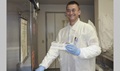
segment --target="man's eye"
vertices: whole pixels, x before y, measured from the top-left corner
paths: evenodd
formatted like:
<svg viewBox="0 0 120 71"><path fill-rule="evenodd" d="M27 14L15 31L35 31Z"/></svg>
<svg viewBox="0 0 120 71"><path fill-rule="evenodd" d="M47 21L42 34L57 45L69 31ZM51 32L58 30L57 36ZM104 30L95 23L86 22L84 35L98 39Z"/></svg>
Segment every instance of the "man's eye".
<svg viewBox="0 0 120 71"><path fill-rule="evenodd" d="M75 12L75 9L73 9L72 12Z"/></svg>
<svg viewBox="0 0 120 71"><path fill-rule="evenodd" d="M67 10L67 12L70 12L72 10Z"/></svg>
<svg viewBox="0 0 120 71"><path fill-rule="evenodd" d="M75 12L77 10L74 9L70 9L72 10L68 9L67 8L67 12Z"/></svg>

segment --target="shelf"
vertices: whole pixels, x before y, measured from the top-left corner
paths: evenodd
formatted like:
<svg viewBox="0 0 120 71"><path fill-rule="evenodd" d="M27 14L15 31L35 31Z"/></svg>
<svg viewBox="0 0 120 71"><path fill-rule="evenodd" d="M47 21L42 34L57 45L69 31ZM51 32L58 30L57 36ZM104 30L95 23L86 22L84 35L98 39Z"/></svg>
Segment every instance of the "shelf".
<svg viewBox="0 0 120 71"><path fill-rule="evenodd" d="M101 55L97 57L97 64L104 68L108 68L113 69L113 57L108 56L104 54L101 54Z"/></svg>

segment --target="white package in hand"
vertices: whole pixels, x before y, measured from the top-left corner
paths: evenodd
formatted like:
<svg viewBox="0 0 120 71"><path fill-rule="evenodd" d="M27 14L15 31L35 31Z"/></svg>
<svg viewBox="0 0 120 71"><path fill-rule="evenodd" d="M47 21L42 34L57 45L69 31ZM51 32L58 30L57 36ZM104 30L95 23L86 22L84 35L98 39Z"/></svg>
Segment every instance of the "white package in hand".
<svg viewBox="0 0 120 71"><path fill-rule="evenodd" d="M66 50L65 46L67 45L65 43L53 42L51 44L51 48L62 50Z"/></svg>

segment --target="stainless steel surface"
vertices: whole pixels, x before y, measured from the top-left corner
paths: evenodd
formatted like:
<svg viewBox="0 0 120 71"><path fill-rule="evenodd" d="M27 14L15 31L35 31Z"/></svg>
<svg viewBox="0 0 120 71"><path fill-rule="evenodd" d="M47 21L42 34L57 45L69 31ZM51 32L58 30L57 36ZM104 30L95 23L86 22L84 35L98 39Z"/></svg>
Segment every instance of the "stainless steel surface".
<svg viewBox="0 0 120 71"><path fill-rule="evenodd" d="M16 66L19 61L19 27L18 18L18 14L15 12L8 12L7 15L7 71L16 71ZM9 8L12 6L7 7Z"/></svg>
<svg viewBox="0 0 120 71"><path fill-rule="evenodd" d="M29 7L27 7L29 4L29 2L25 2L28 3L26 7L26 5L26 4L22 2L22 4L17 4L9 0L7 0L7 71L17 71L19 70L20 56L19 57L20 53L20 48L19 43L20 45L20 41L19 39L20 35L19 30L20 32L20 15L21 13L22 17L26 18L28 22L29 23ZM30 43L29 42L30 42L29 37L29 35L28 36L28 47ZM28 64L31 64L31 60L29 63L29 60L26 60ZM16 0L16 1L20 2L17 0ZM28 27L29 25L28 23ZM27 29L29 30L29 28ZM28 31L28 35L29 33ZM28 9L25 9L26 8Z"/></svg>

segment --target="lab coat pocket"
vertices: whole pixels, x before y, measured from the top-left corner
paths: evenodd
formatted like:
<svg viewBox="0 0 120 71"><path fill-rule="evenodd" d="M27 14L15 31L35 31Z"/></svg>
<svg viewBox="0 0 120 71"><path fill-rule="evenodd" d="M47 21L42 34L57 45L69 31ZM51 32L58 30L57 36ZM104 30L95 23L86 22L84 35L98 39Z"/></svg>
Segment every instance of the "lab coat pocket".
<svg viewBox="0 0 120 71"><path fill-rule="evenodd" d="M85 39L85 37L86 36L82 35L78 37L78 41L76 45L78 46L76 47L82 48L87 46Z"/></svg>

